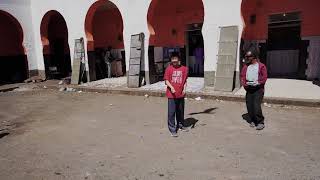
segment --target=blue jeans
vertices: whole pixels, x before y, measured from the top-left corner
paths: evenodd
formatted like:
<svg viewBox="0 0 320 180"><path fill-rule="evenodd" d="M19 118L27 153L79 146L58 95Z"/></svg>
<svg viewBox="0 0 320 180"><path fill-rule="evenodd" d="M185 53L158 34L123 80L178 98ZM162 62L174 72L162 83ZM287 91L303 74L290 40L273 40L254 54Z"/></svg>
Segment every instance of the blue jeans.
<svg viewBox="0 0 320 180"><path fill-rule="evenodd" d="M184 107L185 105L184 98L174 99L169 98L168 101L168 126L169 130L171 133L175 133L177 132L179 128L184 126Z"/></svg>

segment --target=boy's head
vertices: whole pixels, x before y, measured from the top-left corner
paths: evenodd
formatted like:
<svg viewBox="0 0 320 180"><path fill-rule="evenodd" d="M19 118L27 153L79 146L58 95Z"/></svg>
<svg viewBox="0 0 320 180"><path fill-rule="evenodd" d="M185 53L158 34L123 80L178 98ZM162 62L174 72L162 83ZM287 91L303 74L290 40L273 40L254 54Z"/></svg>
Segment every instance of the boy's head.
<svg viewBox="0 0 320 180"><path fill-rule="evenodd" d="M171 62L171 64L174 66L180 66L181 61L180 63L180 57L178 53L172 53L171 58L170 56Z"/></svg>
<svg viewBox="0 0 320 180"><path fill-rule="evenodd" d="M245 60L247 64L251 64L253 62L251 61L257 60L258 56L259 55L257 50L255 49L251 49L247 51L245 55Z"/></svg>

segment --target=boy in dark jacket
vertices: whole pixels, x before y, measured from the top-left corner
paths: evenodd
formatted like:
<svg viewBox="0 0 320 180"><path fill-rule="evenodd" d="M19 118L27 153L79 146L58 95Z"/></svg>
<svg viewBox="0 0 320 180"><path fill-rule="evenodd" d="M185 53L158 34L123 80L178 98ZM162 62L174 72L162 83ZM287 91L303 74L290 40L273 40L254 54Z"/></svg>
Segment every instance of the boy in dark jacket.
<svg viewBox="0 0 320 180"><path fill-rule="evenodd" d="M246 64L243 67L241 73L241 85L245 88L246 92L246 100L247 110L250 117L251 123L251 127L256 127L257 130L261 130L265 128L264 122L264 118L261 107L262 102L264 94L264 87L267 80L267 69L265 65L259 61L256 51L250 50L245 55L245 60Z"/></svg>

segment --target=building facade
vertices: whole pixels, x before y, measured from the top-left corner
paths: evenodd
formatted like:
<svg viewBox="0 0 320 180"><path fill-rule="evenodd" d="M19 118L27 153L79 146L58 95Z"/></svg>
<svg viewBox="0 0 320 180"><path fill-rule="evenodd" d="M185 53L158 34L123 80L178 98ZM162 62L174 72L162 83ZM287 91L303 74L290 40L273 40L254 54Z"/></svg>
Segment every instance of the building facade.
<svg viewBox="0 0 320 180"><path fill-rule="evenodd" d="M258 0L121 0L57 0L53 1L45 0L0 0L0 62L3 69L0 74L2 83L18 82L29 77L38 75L49 78L60 78L69 76L72 70L72 64L75 46L75 39L84 38L87 67L91 72L89 72L91 81L104 78L105 66L101 52L111 47L113 56L122 60L122 75L129 71L130 45L131 35L144 33L145 37L144 48L144 60L141 65L148 84L160 79L168 59L168 54L173 51L179 51L182 56L183 63L190 67L192 76L204 77L206 86L214 86L218 76L222 79L225 71L218 68L220 57L225 56L222 43L222 27L235 27L237 34L233 33L236 50L232 53L236 60L231 67L232 75L232 80L238 78L241 65L241 51L250 46L256 45L262 53L262 60L269 63L270 70L275 76L279 76L276 69L283 64L272 61L266 57L281 56L289 56L297 59L294 63L301 67L296 72L291 69L287 70L289 74L283 73L283 77L305 78L312 79L320 77L320 70L312 67L320 64L319 51L320 31L318 23L313 22L320 17L315 4L320 5L318 0L307 0L302 3L298 0L292 3L287 0L270 0L266 1ZM278 33L286 30L291 32L292 37L299 33L300 37L296 42L301 43L296 47L267 47L270 42L277 42ZM274 22L275 26L271 26L268 20L271 15L278 14L293 16L297 12L298 19L285 19L285 22ZM236 79L234 86L239 86ZM273 38L269 38L271 32ZM290 73L296 73L292 77Z"/></svg>

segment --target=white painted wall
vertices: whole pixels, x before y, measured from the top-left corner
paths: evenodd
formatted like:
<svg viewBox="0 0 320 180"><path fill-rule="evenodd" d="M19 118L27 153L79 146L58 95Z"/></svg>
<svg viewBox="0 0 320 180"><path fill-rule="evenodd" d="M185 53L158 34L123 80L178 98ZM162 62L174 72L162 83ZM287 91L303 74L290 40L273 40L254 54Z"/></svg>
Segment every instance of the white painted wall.
<svg viewBox="0 0 320 180"><path fill-rule="evenodd" d="M86 39L84 26L86 14L90 7L97 0L23 0L1 0L0 5L0 9L8 12L17 18L23 28L25 36L24 43L28 51L29 69L33 69L44 70L44 63L42 51L42 44L40 34L40 27L43 16L50 10L56 10L64 17L68 28L69 46L70 47L71 59L73 59L74 47L74 39L82 37ZM203 33L205 49L205 71L216 71L216 66L219 35L219 27L224 26L239 26L239 38L240 40L242 29L241 8L241 0L203 0L205 13L203 29ZM151 0L109 0L117 6L122 15L124 30L124 44L126 52L126 61L128 65L130 54L130 39L132 34L137 34L143 32L145 35L145 61L142 68L148 72L148 57L149 33L147 23L147 15ZM128 71L129 66L126 66Z"/></svg>
<svg viewBox="0 0 320 180"><path fill-rule="evenodd" d="M226 26L239 26L239 43L241 38L242 29L243 29L241 13L241 0L203 0L205 14L203 27L202 32L204 40L205 54L205 62L204 71L216 71L216 67L218 50L218 43L219 39L220 31L219 27ZM237 71L239 71L239 63L237 63ZM240 42L239 46L240 48Z"/></svg>

